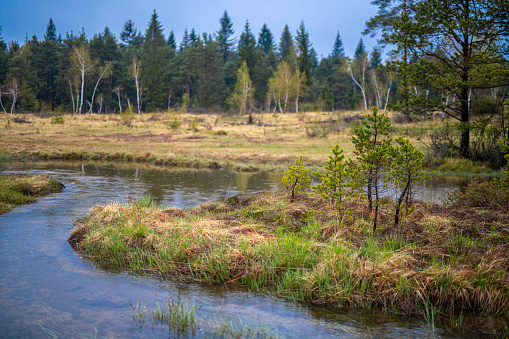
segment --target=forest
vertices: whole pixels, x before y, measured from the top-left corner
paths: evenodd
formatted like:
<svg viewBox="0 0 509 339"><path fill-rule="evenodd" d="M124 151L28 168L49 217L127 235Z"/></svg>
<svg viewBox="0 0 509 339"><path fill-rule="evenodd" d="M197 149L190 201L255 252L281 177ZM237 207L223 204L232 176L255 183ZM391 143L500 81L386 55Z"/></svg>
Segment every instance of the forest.
<svg viewBox="0 0 509 339"><path fill-rule="evenodd" d="M457 1L435 0L374 0L379 12L367 22L363 35L378 39L378 46L367 52L361 37L353 56L346 56L339 30L329 55L319 60L303 20L294 35L286 24L278 40L266 24L256 36L247 20L239 37L233 30L233 23L226 10L219 20L218 30L214 33L186 31L179 44L172 30L165 36L162 24L154 11L145 31L138 29L132 20L126 21L118 38L107 28L89 38L84 31L59 34L51 17L42 39L26 37L24 43L4 42L0 34L0 109L5 113L24 112L121 113L129 109L137 113L179 110L194 113L233 113L286 112L367 109L372 106L401 112L408 121L436 116L453 118L456 134L442 136L435 146L464 157L483 157L475 143L490 148L509 135L506 123L509 70L507 66L509 26L509 6L506 0L473 0ZM482 135L482 141L474 140L475 135ZM384 62L383 53L388 55Z"/></svg>

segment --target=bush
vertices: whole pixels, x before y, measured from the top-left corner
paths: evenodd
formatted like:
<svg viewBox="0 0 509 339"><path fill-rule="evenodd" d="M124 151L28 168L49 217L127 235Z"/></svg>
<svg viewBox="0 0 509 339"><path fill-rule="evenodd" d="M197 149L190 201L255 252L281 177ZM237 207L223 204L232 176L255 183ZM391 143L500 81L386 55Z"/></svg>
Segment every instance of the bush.
<svg viewBox="0 0 509 339"><path fill-rule="evenodd" d="M54 124L64 124L64 119L62 115L63 114L59 112L55 112L53 118L51 119L51 123Z"/></svg>
<svg viewBox="0 0 509 339"><path fill-rule="evenodd" d="M498 208L509 205L509 179L505 178L496 178L489 181L480 182L478 179L471 180L465 188L463 193L459 188L448 194L448 196L444 202L455 206L468 207L475 207Z"/></svg>

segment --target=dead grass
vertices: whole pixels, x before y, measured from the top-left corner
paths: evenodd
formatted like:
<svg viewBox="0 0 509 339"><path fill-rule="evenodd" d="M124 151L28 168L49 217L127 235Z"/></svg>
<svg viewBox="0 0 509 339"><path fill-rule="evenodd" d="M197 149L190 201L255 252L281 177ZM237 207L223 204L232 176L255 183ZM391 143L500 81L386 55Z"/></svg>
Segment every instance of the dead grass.
<svg viewBox="0 0 509 339"><path fill-rule="evenodd" d="M62 184L46 175L26 176L28 175L0 175L0 214L4 214L7 213L17 206L33 202L37 200L41 197L48 194L61 191L64 187Z"/></svg>
<svg viewBox="0 0 509 339"><path fill-rule="evenodd" d="M69 240L78 250L89 255L99 262L141 273L152 272L184 280L245 286L250 289L333 307L381 308L393 312L410 315L423 315L425 307L432 307L438 315L447 319L453 311L489 315L495 317L490 330L499 330L507 326L509 317L509 218L505 211L420 204L404 216L401 225L392 227L389 210L382 218L383 224L376 234L372 234L370 217L365 207L356 201L349 204L350 216L341 220L317 196L301 195L291 204L284 193L264 193L254 197L231 199L225 203L207 203L190 210L149 208L141 208L134 203L128 206L112 205L93 208L89 217L79 223Z"/></svg>
<svg viewBox="0 0 509 339"><path fill-rule="evenodd" d="M15 118L27 120L31 123L10 123L11 128L2 130L2 152L17 157L24 155L45 159L72 159L117 160L156 162L160 165L180 165L195 167L197 163L204 168L214 161L223 165L232 164L240 169L280 168L284 170L287 164L302 155L308 165L321 167L328 157L331 148L338 142L348 156L352 155L351 135L349 117L360 115L363 112L347 112L317 113L313 112L280 114L276 116L270 113L255 114L255 124L246 125L247 117L229 116L214 114L202 114L198 115L169 113L159 113L135 115L132 127L122 125L120 116L91 114L75 115L64 115L65 124L61 125L51 124L51 119L29 114L0 114L0 127ZM325 136L309 137L305 129L319 127L320 133L325 132ZM176 119L181 122L179 128L172 128L170 123ZM197 129L190 128L193 118ZM148 152L151 156L145 157Z"/></svg>

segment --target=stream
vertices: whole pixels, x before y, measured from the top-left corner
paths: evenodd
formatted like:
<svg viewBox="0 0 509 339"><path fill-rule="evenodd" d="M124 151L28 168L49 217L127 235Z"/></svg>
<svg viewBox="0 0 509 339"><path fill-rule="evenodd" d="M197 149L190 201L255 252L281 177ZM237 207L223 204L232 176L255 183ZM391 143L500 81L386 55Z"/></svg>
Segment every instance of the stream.
<svg viewBox="0 0 509 339"><path fill-rule="evenodd" d="M0 327L0 338L158 338L179 337L165 326L149 323L141 327L133 321L132 305L141 304L153 309L158 301L163 305L168 296L179 297L201 306L196 316L205 321L222 317L238 324L262 326L275 335L288 338L370 338L426 338L430 335L428 325L424 320L384 314L377 312L340 311L283 300L265 295L195 284L186 285L151 277L134 275L126 272L107 271L82 258L72 250L67 241L75 219L86 214L93 205L127 201L143 194L151 194L158 202L179 207L190 207L203 202L220 200L229 195L279 189L282 174L262 173L232 173L222 170L161 169L141 164L111 164L87 162L50 162L25 164L0 164L0 172L36 174L47 173L64 184L66 188L60 193L52 194L35 203L16 208L11 213L0 216ZM463 181L450 179L453 183L445 181L428 182L422 195L423 199L437 201L454 185L461 185ZM451 333L437 325L434 336L440 338L456 338L459 334ZM209 337L214 335L202 329L184 337Z"/></svg>

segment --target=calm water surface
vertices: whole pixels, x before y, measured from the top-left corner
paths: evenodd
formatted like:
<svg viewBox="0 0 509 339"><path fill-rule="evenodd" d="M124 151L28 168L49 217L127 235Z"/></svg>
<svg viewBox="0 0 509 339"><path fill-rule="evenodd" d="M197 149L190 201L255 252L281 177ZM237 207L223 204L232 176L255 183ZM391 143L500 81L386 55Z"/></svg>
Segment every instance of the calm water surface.
<svg viewBox="0 0 509 339"><path fill-rule="evenodd" d="M412 338L428 337L429 333L426 323L419 319L399 318L386 315L333 311L256 294L197 285L182 285L153 278L136 276L123 272L106 271L83 259L71 249L67 241L75 219L87 213L93 205L115 201L120 202L148 193L164 204L187 207L203 202L222 199L227 195L277 189L282 176L268 173L238 174L221 171L165 170L142 165L100 165L92 163L42 163L38 164L0 165L0 171L10 173L26 172L30 174L47 173L65 184L63 192L51 195L36 203L17 208L7 215L0 216L0 314L0 338L86 338L90 337L125 338L164 338L177 336L161 326L148 325L140 329L132 320L133 313L130 305L139 302L153 309L158 299L163 305L166 296L179 294L186 300L201 305L198 315L204 325L208 319L226 317L236 322L261 324L281 337L298 338L363 338L367 337ZM435 333L436 337L458 337L439 328ZM207 329L188 335L194 337L209 337ZM431 196L438 197L438 190Z"/></svg>

